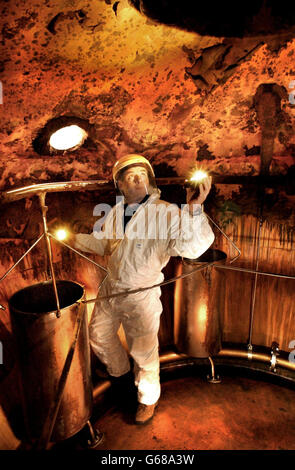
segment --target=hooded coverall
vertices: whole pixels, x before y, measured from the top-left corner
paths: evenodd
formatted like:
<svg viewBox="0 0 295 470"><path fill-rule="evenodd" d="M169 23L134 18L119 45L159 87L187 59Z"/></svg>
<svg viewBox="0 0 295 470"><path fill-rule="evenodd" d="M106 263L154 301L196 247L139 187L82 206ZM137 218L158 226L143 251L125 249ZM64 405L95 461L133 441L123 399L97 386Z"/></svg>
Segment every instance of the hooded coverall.
<svg viewBox="0 0 295 470"><path fill-rule="evenodd" d="M124 205L122 201L115 205L105 219L103 236L94 231L91 235L76 234L75 247L80 250L103 255L110 255L108 266L108 276L100 291L101 297L126 290L152 286L163 281L164 276L161 271L167 264L171 256L178 256L195 259L205 252L213 242L214 234L204 213L199 211L198 215L189 215L188 204L180 211L177 205L160 200L160 191L156 190L137 210L127 225L124 233L123 225ZM94 352L106 366L110 375L118 377L130 371L130 365L127 353L117 334L121 322L123 326L129 351L134 360L134 368L135 384L138 390L138 402L147 405L153 405L160 397L158 341L158 333L162 309L160 286L141 292L102 300L96 303L89 326L90 343Z"/></svg>

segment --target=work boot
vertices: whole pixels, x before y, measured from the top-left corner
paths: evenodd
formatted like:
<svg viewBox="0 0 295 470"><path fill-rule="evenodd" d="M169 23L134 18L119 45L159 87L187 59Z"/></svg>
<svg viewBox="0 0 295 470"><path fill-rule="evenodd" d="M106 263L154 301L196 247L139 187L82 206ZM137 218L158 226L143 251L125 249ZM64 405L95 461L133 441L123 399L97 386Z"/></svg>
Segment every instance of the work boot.
<svg viewBox="0 0 295 470"><path fill-rule="evenodd" d="M138 407L135 419L135 423L138 424L144 424L151 420L153 418L155 409L158 403L157 401L156 403L151 405L147 405L140 403L139 402Z"/></svg>

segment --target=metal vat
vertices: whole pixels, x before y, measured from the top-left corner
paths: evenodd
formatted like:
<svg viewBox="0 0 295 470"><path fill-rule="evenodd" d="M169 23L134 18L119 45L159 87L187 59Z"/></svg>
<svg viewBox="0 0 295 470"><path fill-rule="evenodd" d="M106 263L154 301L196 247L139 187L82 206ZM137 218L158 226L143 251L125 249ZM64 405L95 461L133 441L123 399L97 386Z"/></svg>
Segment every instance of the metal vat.
<svg viewBox="0 0 295 470"><path fill-rule="evenodd" d="M81 325L67 377L51 438L53 442L59 441L70 437L82 429L90 417L92 410L92 386L90 368L90 353L88 335L88 324L85 304L80 302L84 297L84 287L72 281L58 280L57 288L60 301L61 315L59 319L55 315L56 305L52 281L45 282L33 285L16 292L9 300L9 305L13 331L17 339L18 347L24 415L28 436L31 439L39 438L44 430L44 425L50 415L50 410L57 399L58 388L60 387L61 377L69 351L72 347L75 334L78 314L82 314Z"/></svg>
<svg viewBox="0 0 295 470"><path fill-rule="evenodd" d="M179 352L184 353L192 357L205 358L216 354L220 351L222 335L221 328L221 316L224 310L225 294L225 276L223 271L214 269L214 266L210 266L176 281L174 296L174 342ZM209 262L214 262L216 264L223 263L227 257L225 253L219 250L209 249L200 257L193 260L184 258L178 269L177 275L186 274L203 265Z"/></svg>

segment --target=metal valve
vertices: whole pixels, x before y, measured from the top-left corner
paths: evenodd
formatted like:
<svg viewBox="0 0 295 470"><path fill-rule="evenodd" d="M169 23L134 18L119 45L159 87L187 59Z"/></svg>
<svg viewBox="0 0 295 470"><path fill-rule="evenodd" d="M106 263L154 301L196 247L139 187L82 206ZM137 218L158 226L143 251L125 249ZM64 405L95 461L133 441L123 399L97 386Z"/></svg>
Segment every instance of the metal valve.
<svg viewBox="0 0 295 470"><path fill-rule="evenodd" d="M271 371L276 372L276 368L275 368L277 360L277 356L280 354L279 351L279 345L277 342L273 342L271 346L271 357L270 364L271 362L270 369Z"/></svg>

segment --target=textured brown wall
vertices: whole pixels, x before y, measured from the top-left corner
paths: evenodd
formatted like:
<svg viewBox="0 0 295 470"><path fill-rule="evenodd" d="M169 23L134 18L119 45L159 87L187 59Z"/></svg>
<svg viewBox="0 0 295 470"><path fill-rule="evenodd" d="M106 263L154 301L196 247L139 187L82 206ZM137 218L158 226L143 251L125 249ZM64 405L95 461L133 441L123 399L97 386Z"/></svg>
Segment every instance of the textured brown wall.
<svg viewBox="0 0 295 470"><path fill-rule="evenodd" d="M151 22L130 6L126 0L118 2L115 14L112 1L91 3L81 0L58 2L50 1L42 8L37 0L28 2L4 3L2 12L1 79L3 87L3 102L1 109L0 169L1 173L0 187L4 188L31 182L98 177L109 177L111 167L116 158L129 151L142 152L156 164L166 163L182 176L197 160L210 160L216 172L223 173L229 169L231 173L250 174L258 172L261 141L261 130L254 104L254 98L259 85L273 83L285 90L286 94L281 103L281 114L276 126L271 172L285 172L294 161L290 160L294 155L294 105L289 102L289 85L294 76L294 40L286 33L246 38L223 38L204 36ZM48 120L61 115L73 115L88 120L94 127L93 148L79 150L72 154L41 157L32 149L32 141Z"/></svg>

